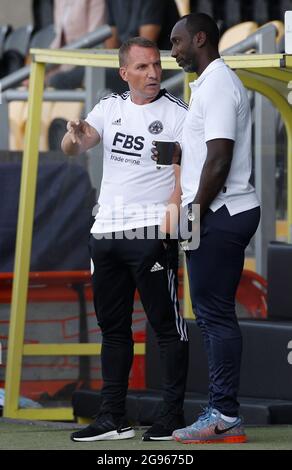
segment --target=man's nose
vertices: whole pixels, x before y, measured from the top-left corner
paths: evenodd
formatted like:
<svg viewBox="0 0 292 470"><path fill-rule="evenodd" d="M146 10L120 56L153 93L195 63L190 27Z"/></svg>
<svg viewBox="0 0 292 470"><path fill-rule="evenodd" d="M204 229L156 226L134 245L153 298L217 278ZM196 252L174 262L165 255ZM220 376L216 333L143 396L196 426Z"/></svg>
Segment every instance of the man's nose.
<svg viewBox="0 0 292 470"><path fill-rule="evenodd" d="M171 57L176 58L177 56L177 52L175 47L173 44L171 51Z"/></svg>
<svg viewBox="0 0 292 470"><path fill-rule="evenodd" d="M157 78L158 76L158 71L156 67L154 66L150 66L148 70L148 76L153 78Z"/></svg>

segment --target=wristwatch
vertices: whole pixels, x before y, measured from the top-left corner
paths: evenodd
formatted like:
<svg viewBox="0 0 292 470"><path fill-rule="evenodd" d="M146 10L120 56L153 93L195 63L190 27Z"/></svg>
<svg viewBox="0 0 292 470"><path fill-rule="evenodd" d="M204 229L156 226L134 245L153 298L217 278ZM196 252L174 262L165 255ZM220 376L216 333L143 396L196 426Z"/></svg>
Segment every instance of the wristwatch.
<svg viewBox="0 0 292 470"><path fill-rule="evenodd" d="M187 213L187 218L190 222L194 222L196 218L196 214L192 211L192 207L189 207Z"/></svg>
<svg viewBox="0 0 292 470"><path fill-rule="evenodd" d="M180 246L183 251L189 251L190 247L189 246L189 240L180 240L179 243Z"/></svg>

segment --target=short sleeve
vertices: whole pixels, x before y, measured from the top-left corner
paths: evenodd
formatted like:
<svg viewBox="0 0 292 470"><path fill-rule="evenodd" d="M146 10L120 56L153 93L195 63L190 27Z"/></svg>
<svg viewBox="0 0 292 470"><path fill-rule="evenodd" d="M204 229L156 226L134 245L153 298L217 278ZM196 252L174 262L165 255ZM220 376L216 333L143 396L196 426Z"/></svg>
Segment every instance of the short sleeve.
<svg viewBox="0 0 292 470"><path fill-rule="evenodd" d="M204 124L205 142L215 139L229 139L235 141L236 137L237 117L237 101L234 88L232 86L229 88L225 87L221 89L216 88L214 83L212 89L206 89L201 97L202 112Z"/></svg>
<svg viewBox="0 0 292 470"><path fill-rule="evenodd" d="M90 111L85 120L89 124L97 131L102 139L104 127L104 105L102 100L97 104L96 104L94 108Z"/></svg>
<svg viewBox="0 0 292 470"><path fill-rule="evenodd" d="M184 120L185 120L187 112L187 109L186 109L182 107L178 107L178 110L175 123L174 132L174 140L180 143L181 146L182 144L182 136Z"/></svg>

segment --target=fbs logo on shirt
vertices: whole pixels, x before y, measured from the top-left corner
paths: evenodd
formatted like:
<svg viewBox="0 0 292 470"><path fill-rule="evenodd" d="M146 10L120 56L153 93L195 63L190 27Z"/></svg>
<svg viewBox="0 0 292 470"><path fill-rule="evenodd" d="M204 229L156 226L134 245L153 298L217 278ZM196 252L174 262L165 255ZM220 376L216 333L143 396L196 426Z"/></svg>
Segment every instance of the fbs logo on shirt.
<svg viewBox="0 0 292 470"><path fill-rule="evenodd" d="M142 136L137 136L127 135L116 131L113 141L111 151L111 160L116 162L123 163L129 163L135 165L140 165L141 161L140 159L142 156L141 151L143 150L145 138Z"/></svg>
<svg viewBox="0 0 292 470"><path fill-rule="evenodd" d="M113 147L118 147L118 148L122 147L124 149L129 150L142 151L144 147L144 143L145 139L143 136L136 136L128 135L118 132L116 132L116 133L113 140ZM135 153L135 156L142 156L140 155L136 155Z"/></svg>

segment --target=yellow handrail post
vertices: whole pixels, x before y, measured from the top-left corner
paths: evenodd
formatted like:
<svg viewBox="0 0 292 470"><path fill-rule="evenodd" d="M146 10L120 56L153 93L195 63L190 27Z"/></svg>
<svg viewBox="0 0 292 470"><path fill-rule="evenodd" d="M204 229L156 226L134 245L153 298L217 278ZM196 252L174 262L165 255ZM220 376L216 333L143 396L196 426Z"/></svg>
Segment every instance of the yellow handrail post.
<svg viewBox="0 0 292 470"><path fill-rule="evenodd" d="M288 241L292 243L292 108L288 101L277 89L262 81L260 76L257 76L256 70L254 70L255 74L248 71L244 70L237 72L243 83L248 88L258 92L267 97L279 111L285 126L287 135L287 209L288 235Z"/></svg>
<svg viewBox="0 0 292 470"><path fill-rule="evenodd" d="M28 280L30 261L36 186L38 161L38 148L40 129L40 123L42 100L43 93L45 64L37 63L32 63L29 88L29 109L24 148L24 152L22 164L22 169L16 244L16 248L14 266L14 279L13 283L11 311L8 346L8 351L6 371L4 416L8 416L12 417L18 408L18 399L20 391L21 371L27 301Z"/></svg>

